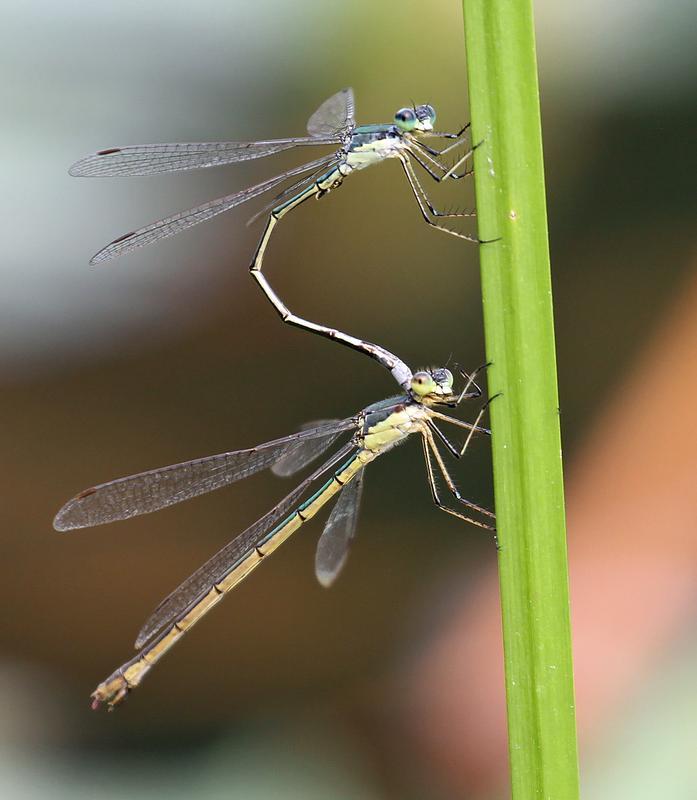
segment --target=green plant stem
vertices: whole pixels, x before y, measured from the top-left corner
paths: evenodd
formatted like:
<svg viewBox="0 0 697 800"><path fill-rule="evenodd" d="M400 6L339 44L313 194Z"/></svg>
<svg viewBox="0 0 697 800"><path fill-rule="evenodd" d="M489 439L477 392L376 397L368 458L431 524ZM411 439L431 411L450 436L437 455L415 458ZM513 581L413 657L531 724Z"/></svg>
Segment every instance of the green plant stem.
<svg viewBox="0 0 697 800"><path fill-rule="evenodd" d="M479 143L474 156L479 237L498 241L480 245L482 287L490 396L500 393L490 405L498 538L512 796L516 800L536 798L571 800L578 797L578 770L570 628L564 506L551 288L536 61L531 0L463 0L473 142Z"/></svg>

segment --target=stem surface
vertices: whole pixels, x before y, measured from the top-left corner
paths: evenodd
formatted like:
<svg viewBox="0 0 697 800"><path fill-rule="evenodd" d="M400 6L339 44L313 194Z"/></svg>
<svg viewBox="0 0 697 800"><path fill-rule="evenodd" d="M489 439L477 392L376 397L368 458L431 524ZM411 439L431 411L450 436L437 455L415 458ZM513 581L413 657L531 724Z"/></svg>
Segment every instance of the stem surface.
<svg viewBox="0 0 697 800"><path fill-rule="evenodd" d="M480 239L497 241L480 245L483 302L490 397L500 393L490 405L498 539L512 797L518 799L576 800L579 794L563 487L551 287L535 45L531 0L463 0L473 143L481 142L474 153L476 201Z"/></svg>

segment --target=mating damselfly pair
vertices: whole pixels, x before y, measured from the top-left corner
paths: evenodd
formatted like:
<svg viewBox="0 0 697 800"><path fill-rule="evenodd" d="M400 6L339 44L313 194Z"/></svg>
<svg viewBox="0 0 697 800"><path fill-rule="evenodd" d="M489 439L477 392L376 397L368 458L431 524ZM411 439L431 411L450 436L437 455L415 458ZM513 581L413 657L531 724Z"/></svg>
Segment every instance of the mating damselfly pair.
<svg viewBox="0 0 697 800"><path fill-rule="evenodd" d="M273 290L260 269L272 228L287 212L312 196L319 197L340 184L349 173L388 158L399 158L424 217L431 225L465 239L477 239L443 227L428 216L467 216L465 212L446 215L434 208L415 174L412 158L436 181L464 176L456 172L472 154L470 150L449 168L440 158L460 143L467 128L453 134L433 132L435 112L429 104L399 110L391 124L355 126L353 92L347 88L328 99L308 121L308 137L264 141L203 144L167 144L110 148L80 161L72 167L71 174L92 176L141 175L233 163L270 155L297 146L339 144L339 149L332 155L291 170L251 188L160 221L115 240L92 259L95 264L177 232L277 187L286 179L304 175L276 196L250 271L284 321L332 339L373 357L390 370L402 393L369 406L350 418L311 423L297 433L248 449L224 453L116 479L82 491L58 512L53 527L61 531L98 525L152 512L228 485L267 468L285 477L304 469L344 436L348 440L270 511L231 541L160 603L143 626L135 642L138 653L98 686L93 695L93 707L117 705L184 633L306 521L313 517L334 495L340 494L317 545L315 572L322 585L330 586L344 565L355 530L366 465L416 433L421 437L428 483L435 506L463 520L493 531L493 513L461 495L449 472L441 447L453 458L463 457L474 433L489 433L480 425L484 405L472 423L462 421L438 409L458 407L463 400L482 397L474 376L458 370L464 386L456 391L452 372L445 367L414 372L400 359L383 347L292 315ZM439 151L418 140L426 134L455 140ZM464 441L456 443L441 429L445 423L461 429ZM441 477L456 506L444 503L437 476Z"/></svg>

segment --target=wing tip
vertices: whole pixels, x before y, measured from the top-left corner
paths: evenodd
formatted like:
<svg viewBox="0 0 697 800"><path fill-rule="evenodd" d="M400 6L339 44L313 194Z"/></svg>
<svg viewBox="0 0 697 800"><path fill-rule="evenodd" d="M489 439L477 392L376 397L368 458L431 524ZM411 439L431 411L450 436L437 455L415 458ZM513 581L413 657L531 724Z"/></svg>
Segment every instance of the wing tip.
<svg viewBox="0 0 697 800"><path fill-rule="evenodd" d="M338 575L338 571L331 570L327 570L317 567L315 571L317 580L323 588L328 589L333 585Z"/></svg>
<svg viewBox="0 0 697 800"><path fill-rule="evenodd" d="M150 640L154 634L154 631L150 631L148 627L143 627L139 632L136 639L134 643L134 649L139 650L143 648Z"/></svg>
<svg viewBox="0 0 697 800"><path fill-rule="evenodd" d="M137 231L132 231L115 239L90 258L89 265L93 266L105 261L110 260L116 257L115 246L121 244L136 235Z"/></svg>
<svg viewBox="0 0 697 800"><path fill-rule="evenodd" d="M81 502L97 492L98 487L89 487L79 493L61 507L55 516L53 522L54 529L61 532L78 528L88 527L92 524L98 524L85 521L84 516L80 520L80 511L85 508L81 506ZM77 517L73 512L78 511Z"/></svg>
<svg viewBox="0 0 697 800"><path fill-rule="evenodd" d="M62 532L74 529L76 526L70 523L66 518L70 508L70 504L67 504L61 508L55 516L52 523L55 531Z"/></svg>
<svg viewBox="0 0 697 800"><path fill-rule="evenodd" d="M89 177L100 176L92 171L94 167L102 157L116 154L122 152L122 148L118 147L114 147L101 150L94 154L80 159L71 165L67 173L74 177Z"/></svg>
<svg viewBox="0 0 697 800"><path fill-rule="evenodd" d="M68 174L73 177L91 177L92 175L90 169L94 164L95 156L88 156L77 161L71 165L68 171Z"/></svg>
<svg viewBox="0 0 697 800"><path fill-rule="evenodd" d="M90 258L89 263L88 261L89 266L95 266L103 261L108 259L108 257L104 255L104 249L98 252Z"/></svg>

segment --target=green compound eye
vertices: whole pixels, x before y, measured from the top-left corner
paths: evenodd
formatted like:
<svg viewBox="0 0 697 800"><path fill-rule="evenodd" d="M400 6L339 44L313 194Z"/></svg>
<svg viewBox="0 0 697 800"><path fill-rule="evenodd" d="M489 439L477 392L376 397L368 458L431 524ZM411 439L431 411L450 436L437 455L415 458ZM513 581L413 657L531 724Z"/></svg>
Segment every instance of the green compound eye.
<svg viewBox="0 0 697 800"><path fill-rule="evenodd" d="M404 131L413 131L418 121L415 110L411 108L401 108L395 115L394 119L397 126Z"/></svg>
<svg viewBox="0 0 697 800"><path fill-rule="evenodd" d="M454 378L452 372L444 367L441 371L442 375L439 375L439 383L447 393L450 393L452 390L454 382Z"/></svg>
<svg viewBox="0 0 697 800"><path fill-rule="evenodd" d="M424 397L436 391L437 387L437 383L436 382L430 373L423 371L414 374L411 381L411 389L414 394L420 397Z"/></svg>

